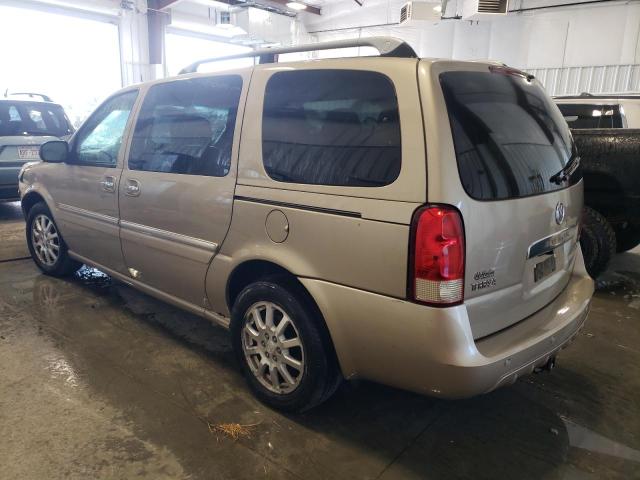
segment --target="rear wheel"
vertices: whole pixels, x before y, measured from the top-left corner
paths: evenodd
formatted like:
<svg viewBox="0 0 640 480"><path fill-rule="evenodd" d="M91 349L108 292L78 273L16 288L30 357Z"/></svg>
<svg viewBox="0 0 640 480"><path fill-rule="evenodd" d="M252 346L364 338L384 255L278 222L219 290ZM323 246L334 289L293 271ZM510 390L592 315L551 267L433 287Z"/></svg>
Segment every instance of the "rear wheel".
<svg viewBox="0 0 640 480"><path fill-rule="evenodd" d="M328 398L335 390L339 382L339 373L320 323L321 319L301 290L294 285L266 279L247 286L239 295L233 306L231 330L235 353L241 365L248 383L255 395L263 402L274 408L286 411L304 411L316 406Z"/></svg>
<svg viewBox="0 0 640 480"><path fill-rule="evenodd" d="M604 216L589 207L584 207L583 214L583 221L580 241L586 268L591 277L595 278L605 271L611 259L616 252L616 236L614 230Z"/></svg>
<svg viewBox="0 0 640 480"><path fill-rule="evenodd" d="M617 248L617 252L623 252L634 249L636 246L640 245L640 228L634 227L629 227L625 229L620 229L616 231Z"/></svg>
<svg viewBox="0 0 640 480"><path fill-rule="evenodd" d="M31 255L38 268L45 273L52 276L63 276L72 274L80 268L82 264L69 257L67 247L49 210L45 203L39 201L28 212L26 230L27 244Z"/></svg>

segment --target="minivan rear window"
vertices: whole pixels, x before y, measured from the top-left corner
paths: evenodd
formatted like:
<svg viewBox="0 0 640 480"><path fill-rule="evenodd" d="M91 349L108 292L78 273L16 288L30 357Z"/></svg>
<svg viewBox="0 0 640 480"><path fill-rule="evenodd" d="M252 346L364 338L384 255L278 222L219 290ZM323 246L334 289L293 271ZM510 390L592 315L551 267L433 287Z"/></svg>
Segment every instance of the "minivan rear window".
<svg viewBox="0 0 640 480"><path fill-rule="evenodd" d="M265 170L271 178L283 182L322 185L365 187L377 187L391 184L399 176L401 161L401 139L398 103L394 86L390 79L381 73L370 71L316 69L278 72L271 77L266 85L262 124L262 153Z"/></svg>
<svg viewBox="0 0 640 480"><path fill-rule="evenodd" d="M567 180L555 183L550 179L568 164L574 151L573 143L568 126L559 110L537 81L515 70L497 67L489 71L453 71L440 73L440 81L448 111L460 178L467 194L476 200L498 200L524 197L559 190L578 181L580 177L580 169L576 170Z"/></svg>

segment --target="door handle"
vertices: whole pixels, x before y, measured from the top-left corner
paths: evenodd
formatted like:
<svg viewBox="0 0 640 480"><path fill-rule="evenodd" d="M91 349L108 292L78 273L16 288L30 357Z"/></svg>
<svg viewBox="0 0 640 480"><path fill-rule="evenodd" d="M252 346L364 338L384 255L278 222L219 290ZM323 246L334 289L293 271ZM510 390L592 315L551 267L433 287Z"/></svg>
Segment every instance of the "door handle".
<svg viewBox="0 0 640 480"><path fill-rule="evenodd" d="M115 192L115 177L110 176L106 176L100 183L101 185L103 190L107 192Z"/></svg>
<svg viewBox="0 0 640 480"><path fill-rule="evenodd" d="M141 191L140 184L140 182L134 179L128 179L126 182L125 194L129 196L139 196Z"/></svg>

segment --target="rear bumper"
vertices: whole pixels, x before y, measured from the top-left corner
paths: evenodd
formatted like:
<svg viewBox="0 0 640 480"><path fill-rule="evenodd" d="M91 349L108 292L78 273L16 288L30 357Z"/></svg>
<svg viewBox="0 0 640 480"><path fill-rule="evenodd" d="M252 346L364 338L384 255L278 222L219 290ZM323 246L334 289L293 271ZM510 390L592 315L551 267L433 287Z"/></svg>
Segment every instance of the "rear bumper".
<svg viewBox="0 0 640 480"><path fill-rule="evenodd" d="M20 200L20 194L19 196L17 177L15 184L0 184L0 201L16 200Z"/></svg>
<svg viewBox="0 0 640 480"><path fill-rule="evenodd" d="M4 201L7 200L16 200L20 198L18 188L18 178L21 166L4 166L0 163L0 200Z"/></svg>
<svg viewBox="0 0 640 480"><path fill-rule="evenodd" d="M460 398L488 392L503 385L510 384L544 364L575 337L586 320L594 287L593 281L586 273L580 253L573 274L566 288L557 298L541 310L511 327L479 340L474 341L465 306L438 309L317 280L300 279L317 301L327 323L343 373L346 378L362 377L396 387L430 395L448 398Z"/></svg>

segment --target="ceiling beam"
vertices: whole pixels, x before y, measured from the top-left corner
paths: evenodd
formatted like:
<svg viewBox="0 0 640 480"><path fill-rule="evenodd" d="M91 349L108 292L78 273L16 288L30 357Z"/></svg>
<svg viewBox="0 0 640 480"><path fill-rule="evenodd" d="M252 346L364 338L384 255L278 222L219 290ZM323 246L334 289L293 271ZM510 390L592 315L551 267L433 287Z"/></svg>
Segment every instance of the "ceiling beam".
<svg viewBox="0 0 640 480"><path fill-rule="evenodd" d="M269 3L285 7L286 8L286 4L293 0L268 0L268 2L262 3L255 0L216 0L218 1L233 6L244 6L258 8L262 8L269 10ZM148 7L155 10L165 10L184 0L148 0ZM300 0L298 3L304 3L307 7L304 12L321 15L321 8L306 4ZM291 10L292 15L298 13Z"/></svg>
<svg viewBox="0 0 640 480"><path fill-rule="evenodd" d="M150 8L153 8L157 10L163 10L167 8L171 7L178 3L182 1L183 0L149 0L148 3Z"/></svg>

